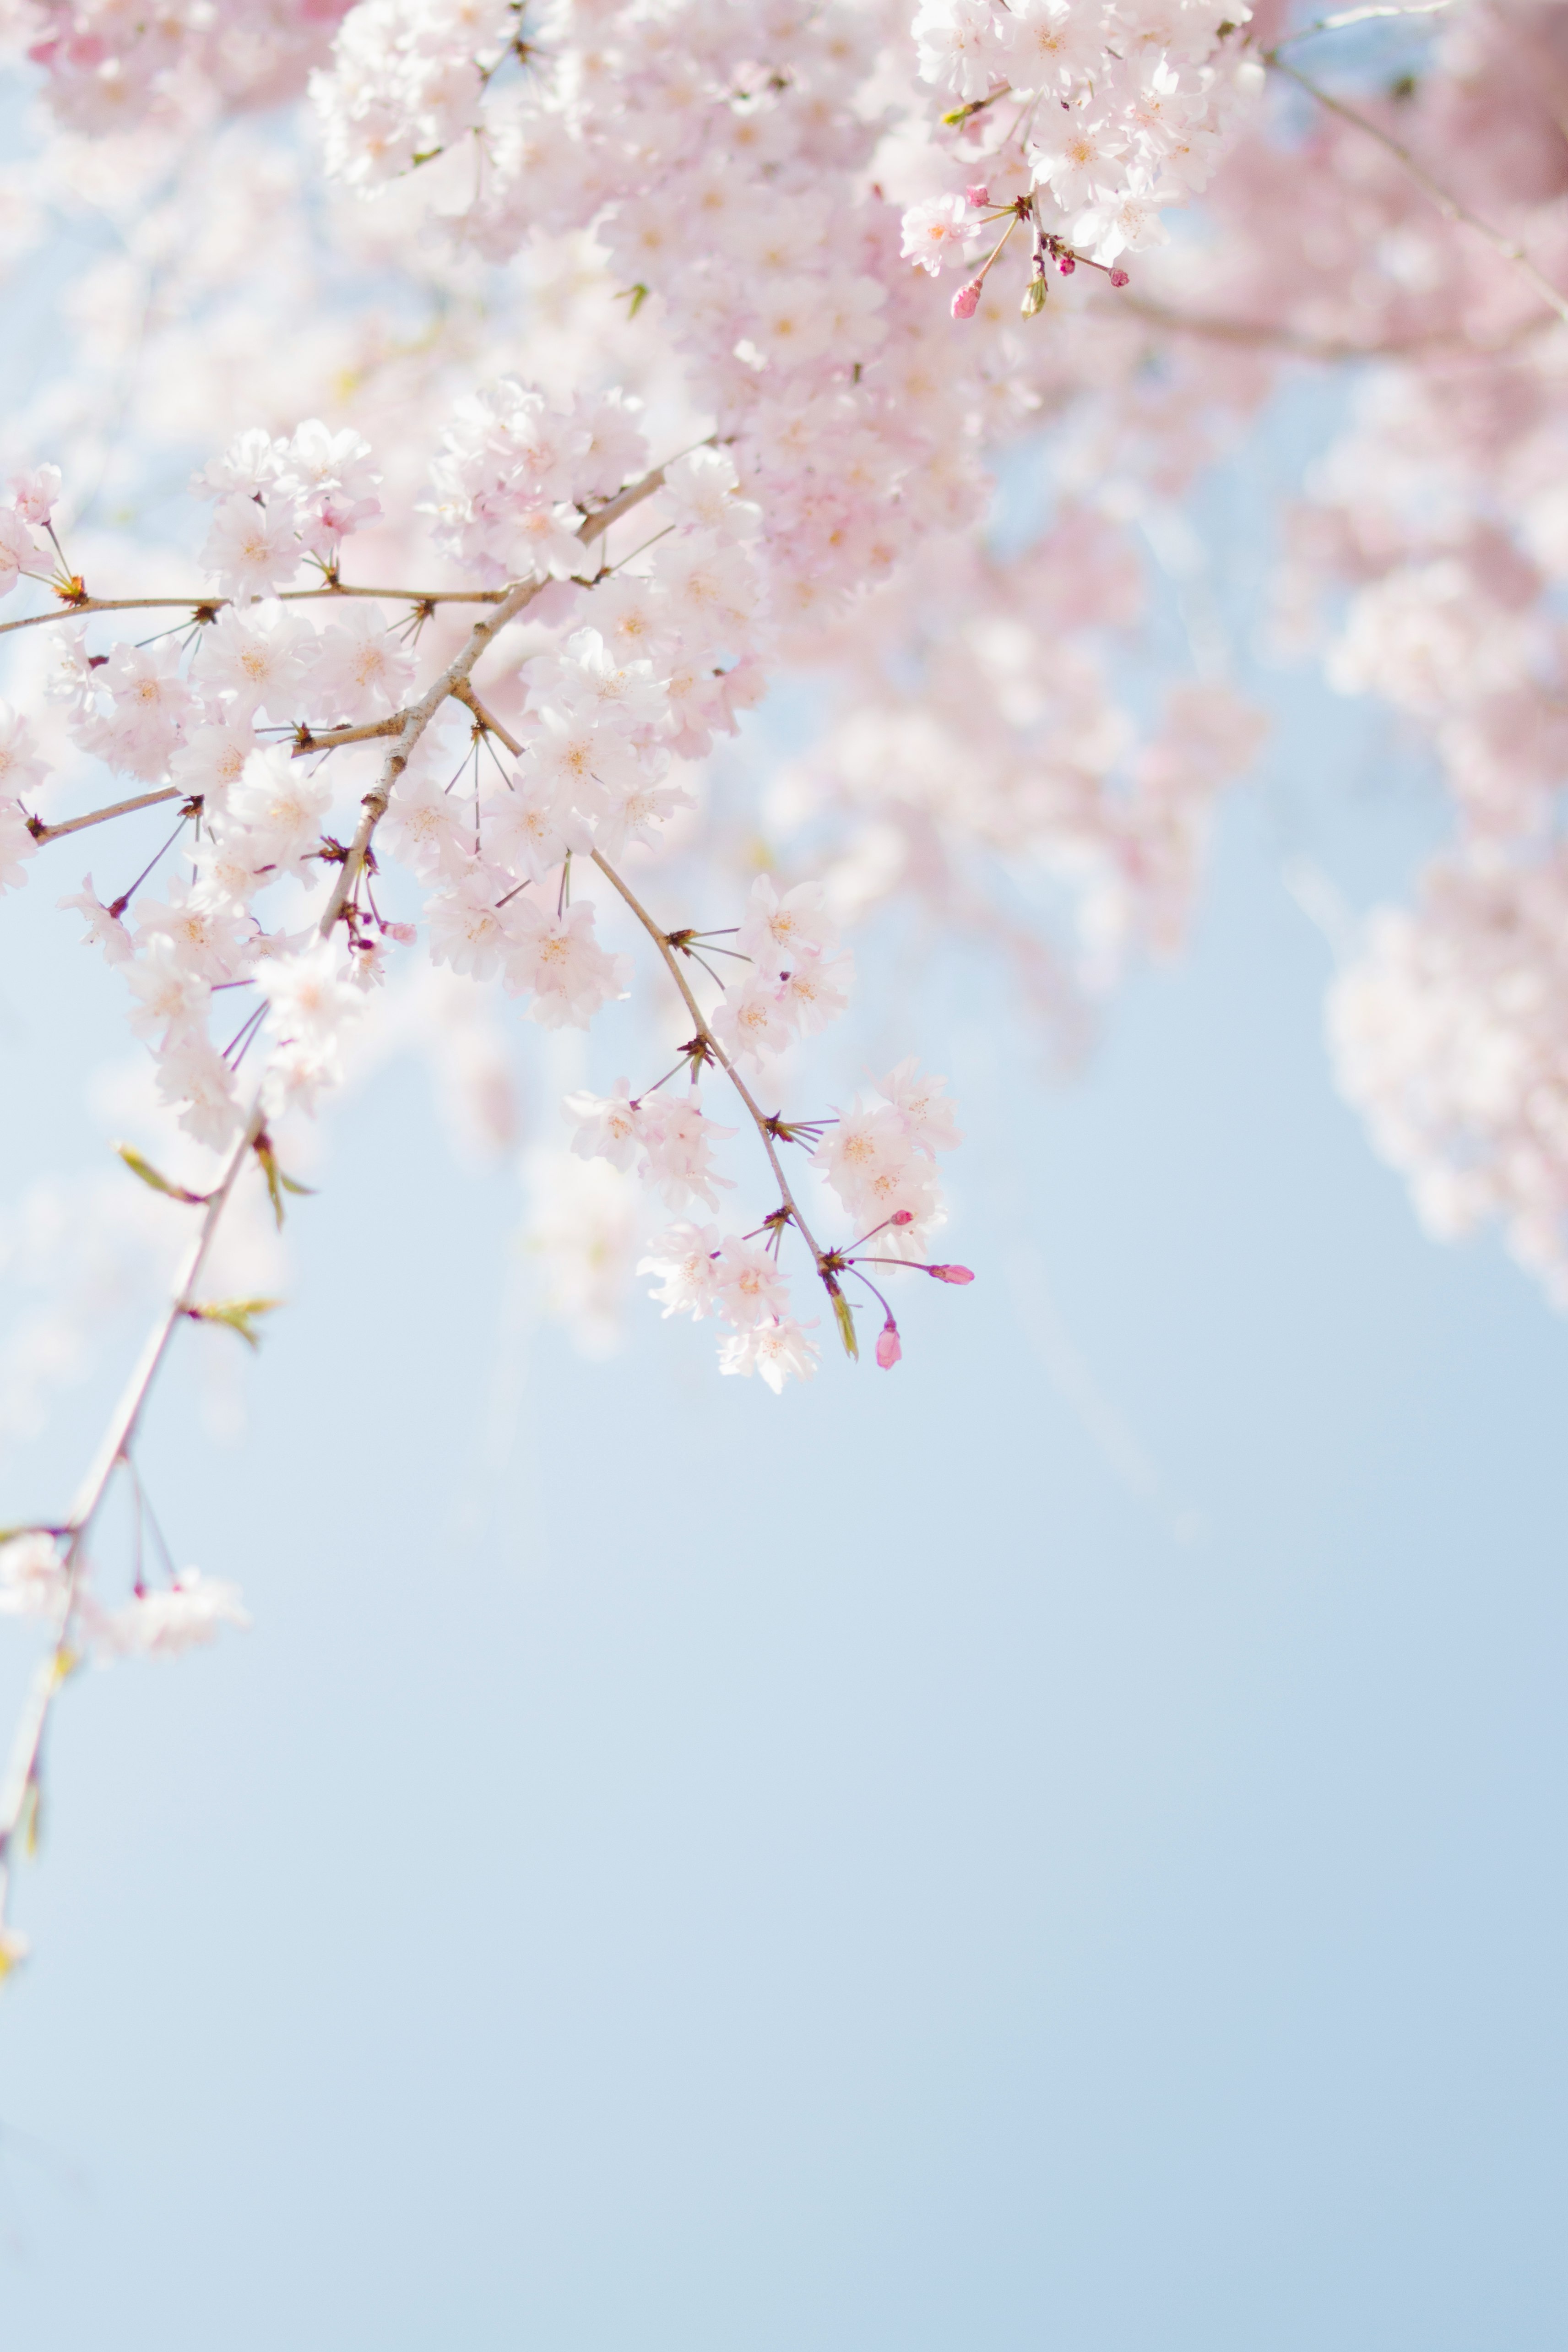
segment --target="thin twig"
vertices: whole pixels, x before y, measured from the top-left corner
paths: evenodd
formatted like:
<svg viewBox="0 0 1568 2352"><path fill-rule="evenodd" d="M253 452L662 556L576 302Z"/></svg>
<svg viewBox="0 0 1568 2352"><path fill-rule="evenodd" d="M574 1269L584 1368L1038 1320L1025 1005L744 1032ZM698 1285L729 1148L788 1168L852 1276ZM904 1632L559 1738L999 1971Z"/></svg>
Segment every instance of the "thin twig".
<svg viewBox="0 0 1568 2352"><path fill-rule="evenodd" d="M56 839L84 830L120 816L190 795L180 787L169 786L51 824L34 825L29 819L29 828L37 844L42 846Z"/></svg>
<svg viewBox="0 0 1568 2352"><path fill-rule="evenodd" d="M1550 319L1535 313L1498 341L1482 345L1461 334L1441 331L1384 341L1322 339L1301 333L1287 325L1185 312L1150 299L1124 291L1115 296L1114 308L1119 312L1130 311L1171 332L1251 348L1280 351L1291 356L1329 363L1444 353L1500 357L1550 325Z"/></svg>
<svg viewBox="0 0 1568 2352"><path fill-rule="evenodd" d="M302 721L296 731L290 753L296 758L356 742L383 738L399 732L404 714L400 712L383 719L316 732Z"/></svg>
<svg viewBox="0 0 1568 2352"><path fill-rule="evenodd" d="M1440 13L1455 4L1455 0L1414 0L1410 5L1367 5L1343 12L1317 21L1285 37L1274 45L1270 56L1276 58L1280 51L1317 35L1343 28L1370 20L1424 16Z"/></svg>
<svg viewBox="0 0 1568 2352"><path fill-rule="evenodd" d="M104 612L172 609L187 610L194 617L216 614L235 601L226 596L193 594L179 596L103 598L84 596L68 599L56 609L0 624L1 634ZM505 589L483 590L413 591L340 583L313 589L277 592L276 601L285 602L347 598L368 598L415 605L452 603L500 604L508 592Z"/></svg>
<svg viewBox="0 0 1568 2352"><path fill-rule="evenodd" d="M376 787L363 801L361 816L319 929L322 937L329 936L350 898L377 824L384 814L392 791L416 744L443 702L456 696L460 700L473 667L498 633L550 583L532 579L509 587L494 614L476 625L464 647L420 700L402 714L396 740ZM660 466L589 517L579 536L582 543L592 544L621 517L654 493L664 483L664 468Z"/></svg>
<svg viewBox="0 0 1568 2352"><path fill-rule="evenodd" d="M707 1048L730 1080L753 1121L779 1188L781 1199L821 1267L823 1255L805 1223L789 1184L763 1114L704 1015L677 960L668 934L662 930L617 871L594 849L591 859L605 875L657 947ZM452 687L453 696L469 709L480 724L497 738L514 756L521 756L523 747L486 708L465 680Z"/></svg>
<svg viewBox="0 0 1568 2352"><path fill-rule="evenodd" d="M816 1243L794 1197L767 1125L767 1119L704 1015L666 935L620 876L596 849L591 853L592 861L614 887L656 946L709 1052L725 1071L753 1121L779 1189L781 1201L812 1254L820 1274L825 1270L825 1254Z"/></svg>
<svg viewBox="0 0 1568 2352"><path fill-rule="evenodd" d="M38 1666L16 1732L0 1794L0 1930L4 1927L10 1874L10 1847L26 1812L36 1779L44 1736L54 1700L72 1668L70 1634L80 1593L86 1540L120 1461L127 1456L152 1384L178 1325L187 1313L227 1202L263 1124L258 1094L216 1188L209 1196L200 1228L179 1270L170 1300L150 1334L71 1507L63 1532L69 1538L64 1561L65 1592L52 1648Z"/></svg>

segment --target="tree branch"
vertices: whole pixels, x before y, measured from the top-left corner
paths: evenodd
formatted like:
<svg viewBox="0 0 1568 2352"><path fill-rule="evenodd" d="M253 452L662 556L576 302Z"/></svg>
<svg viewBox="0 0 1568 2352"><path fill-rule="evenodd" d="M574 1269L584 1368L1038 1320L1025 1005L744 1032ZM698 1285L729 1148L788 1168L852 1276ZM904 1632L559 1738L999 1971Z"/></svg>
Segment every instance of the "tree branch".
<svg viewBox="0 0 1568 2352"><path fill-rule="evenodd" d="M1523 247L1458 203L1397 140L1369 118L1336 98L1281 57L1278 46L1264 53L1264 62L1293 82L1327 110L1371 138L1394 157L1409 177L1449 222L1467 226L1486 240L1500 256L1517 268L1537 293L1562 320L1568 320L1568 299L1548 279L1530 258Z"/></svg>
<svg viewBox="0 0 1568 2352"><path fill-rule="evenodd" d="M704 1015L666 934L653 919L616 870L595 850L591 853L592 862L603 873L656 946L709 1052L727 1076L755 1125L779 1190L781 1201L812 1254L820 1274L824 1273L825 1254L815 1240L796 1202L768 1127L767 1119Z"/></svg>
<svg viewBox="0 0 1568 2352"><path fill-rule="evenodd" d="M35 1788L43 1740L53 1703L71 1670L70 1633L80 1593L86 1540L119 1463L127 1456L152 1384L178 1324L186 1314L230 1195L263 1124L259 1092L216 1187L209 1196L198 1232L177 1274L170 1301L149 1336L66 1520L65 1596L51 1650L38 1666L16 1736L0 1794L0 1932L3 1936L10 1875L10 1849ZM0 1963L6 1956L0 1942Z"/></svg>
<svg viewBox="0 0 1568 2352"><path fill-rule="evenodd" d="M58 608L0 624L0 635L103 612L172 609L189 611L193 621L229 607L235 600L223 595L199 595L106 598L84 596L64 600ZM286 602L346 598L370 598L420 606L454 603L499 604L506 597L507 589L414 591L338 583L313 589L277 591L277 601Z"/></svg>
<svg viewBox="0 0 1568 2352"><path fill-rule="evenodd" d="M87 1538L120 1462L127 1458L142 1412L176 1328L194 1303L192 1296L239 1175L265 1125L259 1088L218 1184L207 1199L197 1235L181 1265L170 1301L151 1331L66 1522L65 1596L52 1646L38 1669L17 1729L0 1795L0 1977L12 1958L4 1939L12 1844L36 1791L42 1745L54 1700L75 1664L68 1641L80 1593ZM330 935L362 866L373 831L417 740L444 700L465 687L470 670L501 629L549 583L531 580L472 600L496 603L495 614L476 626L461 652L418 701L371 732L398 731L380 783L363 803L363 814L318 928L320 937ZM591 545L619 518L654 492L664 479L659 467L589 517L580 536ZM63 833L179 794L173 787L47 830ZM139 609L122 601L96 609ZM761 1118L741 1087L754 1117Z"/></svg>
<svg viewBox="0 0 1568 2352"><path fill-rule="evenodd" d="M550 583L544 580L530 580L509 587L493 615L476 625L465 646L418 702L402 714L396 740L376 789L362 801L363 814L345 856L337 884L319 928L322 938L329 935L352 894L377 824L384 814L392 792L416 744L444 700L455 697L462 700L471 670L497 635ZM662 465L620 493L588 519L579 537L585 545L597 541L619 518L653 494L664 483Z"/></svg>
<svg viewBox="0 0 1568 2352"><path fill-rule="evenodd" d="M37 844L41 847L58 838L82 831L121 815L178 799L192 797L180 787L169 786L51 824L44 824L30 816L26 821Z"/></svg>
<svg viewBox="0 0 1568 2352"><path fill-rule="evenodd" d="M756 1127L780 1192L781 1200L821 1270L824 1255L806 1223L788 1181L766 1118L702 1012L669 940L625 882L596 849L591 858L613 887L656 946L708 1051L730 1080ZM521 756L523 747L486 709L465 680L453 687L450 692L470 710L482 726L496 736L514 756Z"/></svg>
<svg viewBox="0 0 1568 2352"><path fill-rule="evenodd" d="M1442 331L1383 341L1314 338L1283 324L1187 313L1151 299L1123 291L1104 306L1104 313L1130 311L1172 332L1331 363L1450 352L1500 358L1551 324L1547 317L1534 314L1498 342L1481 345L1462 335Z"/></svg>
<svg viewBox="0 0 1568 2352"><path fill-rule="evenodd" d="M1280 51L1314 36L1348 27L1369 20L1418 17L1437 14L1455 5L1455 0L1412 0L1412 5L1375 5L1357 7L1321 19L1285 37L1274 45L1270 56L1270 62L1277 58Z"/></svg>
<svg viewBox="0 0 1568 2352"><path fill-rule="evenodd" d="M0 623L0 635L101 612L172 609L191 611L193 617L215 614L235 601L225 595L207 595L99 598L84 595L67 598L57 609ZM419 606L454 603L503 604L515 593L514 585L495 589L414 591L344 583L334 580L318 588L278 591L277 602L314 601L340 598L369 598ZM582 544L593 544L620 516L654 492L664 482L662 465L588 515L579 535Z"/></svg>

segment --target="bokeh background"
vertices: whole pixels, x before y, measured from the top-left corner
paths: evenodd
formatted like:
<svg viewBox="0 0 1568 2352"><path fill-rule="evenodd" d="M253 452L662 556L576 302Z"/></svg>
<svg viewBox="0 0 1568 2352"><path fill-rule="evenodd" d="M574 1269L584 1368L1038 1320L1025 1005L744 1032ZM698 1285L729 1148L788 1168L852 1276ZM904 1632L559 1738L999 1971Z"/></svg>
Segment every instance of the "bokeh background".
<svg viewBox="0 0 1568 2352"><path fill-rule="evenodd" d="M519 1246L517 1173L455 1167L419 1066L392 1062L335 1119L236 1443L216 1444L198 1411L214 1339L176 1365L149 1421L142 1460L175 1554L242 1584L255 1627L185 1661L83 1674L57 1710L42 1854L19 1890L36 1955L0 2003L0 2336L19 2347L641 2352L1555 2352L1564 2340L1563 1665L1568 1333L1494 1244L1435 1247L1332 1088L1321 1029L1336 937L1408 876L1438 820L1417 765L1368 718L1253 661L1246 615L1264 557L1250 519L1312 436L1311 414L1274 421L1213 494L1214 599L1276 724L1259 777L1228 808L1188 959L1125 989L1090 1061L1064 1084L972 951L908 969L845 1052L919 1047L952 1077L968 1141L953 1165L951 1244L979 1281L911 1297L897 1372L835 1361L785 1398L714 1374L710 1335L634 1311L623 1353L588 1363L538 1311L539 1265ZM39 1171L106 1163L89 1077L111 1049L117 991L51 906L78 881L69 850L0 911L0 1198L16 1202ZM3 1473L6 1511L58 1507L124 1365L100 1364ZM0 1696L19 1694L29 1644L2 1626ZM1168 592L1171 632L1202 619L1190 577Z"/></svg>

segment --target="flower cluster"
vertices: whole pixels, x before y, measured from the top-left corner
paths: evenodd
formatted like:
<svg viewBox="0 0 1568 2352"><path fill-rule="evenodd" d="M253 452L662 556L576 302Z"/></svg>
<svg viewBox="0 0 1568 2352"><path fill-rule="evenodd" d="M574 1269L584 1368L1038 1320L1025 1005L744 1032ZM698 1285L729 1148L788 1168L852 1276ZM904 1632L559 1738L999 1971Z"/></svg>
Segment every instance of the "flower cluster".
<svg viewBox="0 0 1568 2352"><path fill-rule="evenodd" d="M469 649L420 694L416 640L438 600L415 597L411 626L390 627L381 601L349 590L332 570L315 591L194 600L172 632L90 653L94 601L74 592L57 690L68 740L179 808L173 833L137 879L105 903L89 879L70 903L130 991L131 1027L152 1052L160 1091L195 1141L216 1150L256 1144L280 1201L272 1133L342 1083L347 1039L390 958L424 934L432 961L466 982L500 982L544 1027L582 1027L631 984L632 963L598 937L603 884L653 934L698 1026L674 1069L642 1094L573 1097L576 1156L637 1171L670 1211L713 1210L734 1184L715 1156L738 1131L708 1117L699 1097L704 1076L732 1081L783 1196L756 1238L724 1244L728 1318L751 1336L726 1357L726 1369L809 1370L814 1353L785 1309L779 1248L793 1228L853 1346L838 1276L855 1261L816 1242L781 1171L779 1147L817 1144L825 1125L763 1114L746 1085L845 1009L852 971L819 883L755 878L740 923L718 931L656 929L612 863L695 806L674 768L732 726L773 639L756 548L761 520L727 451L704 444L628 483L646 454L626 402L611 394L577 412L506 380L459 408L435 459L434 537L481 575ZM909 1066L894 1076L880 1110L850 1113L815 1159L852 1218L894 1235L893 1255L912 1262L941 1217L929 1155L952 1137L950 1117ZM195 485L220 497L224 529L253 513L262 531L335 546L374 501L369 449L353 436L302 427L287 439L244 432ZM469 685L472 663L508 616L538 609L527 663L497 681L509 725ZM385 769L355 828L341 787L367 754ZM655 526L644 542L611 562L606 536L637 506ZM417 922L390 917L385 892L421 893ZM16 777L33 772L20 722L5 722ZM226 1045L213 1029L228 994L242 999ZM241 1066L260 1040L262 1072L247 1099ZM50 832L15 805L29 848ZM543 533L557 532L571 552L558 562ZM178 843L188 870L167 870Z"/></svg>
<svg viewBox="0 0 1568 2352"><path fill-rule="evenodd" d="M368 443L351 427L334 433L318 420L309 420L287 439L273 439L259 428L238 435L221 459L208 465L192 487L217 502L202 559L224 594L246 602L288 584L309 558L330 574L347 536L382 513L377 489L380 480Z"/></svg>
<svg viewBox="0 0 1568 2352"><path fill-rule="evenodd" d="M503 994L548 1028L583 1028L633 983L633 948L681 992L674 1071L571 1099L577 1142L540 1181L573 1307L596 1332L641 1247L643 1182L678 1224L652 1248L663 1303L726 1322L725 1365L780 1383L816 1360L800 1277L850 1346L855 1298L935 1265L936 1151L952 1139L943 1101L907 1067L831 1118L773 1110L775 1072L845 1004L851 965L830 924L898 898L1007 961L1016 1003L1071 1035L1085 993L1183 934L1218 794L1248 768L1260 730L1234 692L1179 502L1295 367L1358 360L1358 388L1285 531L1275 614L1342 691L1380 695L1440 763L1458 836L1408 910L1379 916L1332 1014L1341 1079L1443 1230L1493 1215L1564 1297L1561 835L1568 751L1568 533L1561 331L1568 310L1568 171L1554 93L1568 72L1568 11L1494 0L1354 31L1359 10L1291 31L1281 0L1231 13L1191 0L528 0L22 1L11 26L65 129L0 169L0 259L43 252L58 282L33 408L91 514L129 513L158 587L190 577L152 539L193 450L229 442L197 486L214 506L199 580L149 617L93 595L110 561L46 465L13 478L0 517L10 702L0 707L0 889L34 876L51 842L127 816L71 906L113 967L183 1140L159 1213L231 1215L224 1183L283 1202L276 1134L335 1087L390 998L487 1134L510 1135ZM744 820L700 767L775 677L827 680ZM1155 696L1124 683L1151 560L1176 580L1191 668ZM771 865L730 929L666 928L637 893L757 868L759 837ZM25 1538L0 1580L86 1625L57 1538ZM214 1595L173 1578L160 1606L194 1625ZM429 588L377 592L344 579L350 534L361 566ZM291 139L278 108L309 79L315 133ZM1202 235L1166 236L1174 207L1203 190ZM62 647L52 709L30 665L50 639ZM737 1214L744 1149L769 1191ZM902 1347L886 1302L878 1361Z"/></svg>
<svg viewBox="0 0 1568 2352"><path fill-rule="evenodd" d="M102 1661L127 1656L171 1656L214 1641L225 1624L243 1630L250 1624L236 1586L191 1568L170 1572L165 1580L149 1586L139 1575L129 1598L117 1608L104 1608L93 1591L89 1571L78 1561L71 1563L66 1540L49 1530L29 1530L0 1541L0 1614L58 1622L72 1608L79 1639Z"/></svg>
<svg viewBox="0 0 1568 2352"><path fill-rule="evenodd" d="M350 0L168 0L154 9L125 5L125 0L39 0L15 12L27 26L29 60L47 72L55 102L67 122L91 134L113 133L145 110L176 125L203 119L214 103L254 107L274 102L298 89L309 68L321 59Z"/></svg>
<svg viewBox="0 0 1568 2352"><path fill-rule="evenodd" d="M841 1335L852 1352L858 1349L845 1281L862 1286L885 1313L875 1352L878 1365L889 1370L903 1355L897 1323L881 1286L890 1275L919 1270L943 1282L967 1284L973 1278L967 1267L927 1262L925 1254L946 1216L936 1175L935 1155L960 1141L943 1079L923 1075L911 1056L881 1081L875 1099L811 1122L768 1122L780 1141L813 1144L812 1165L862 1233L853 1244L818 1255ZM659 1236L639 1270L662 1277L653 1295L670 1314L716 1318L734 1328L719 1349L723 1372L759 1375L778 1392L788 1377L806 1378L816 1370L817 1344L807 1336L815 1324L797 1319L778 1252L782 1221L770 1220L760 1243L755 1234L721 1234L716 1225L676 1224ZM613 1099L576 1097L580 1150L601 1152L624 1167L642 1150L641 1173L657 1181L664 1174L657 1144L644 1141L645 1108L627 1099L624 1082ZM695 1196L716 1207L710 1182L694 1183L680 1176L660 1185L670 1206L680 1207Z"/></svg>
<svg viewBox="0 0 1568 2352"><path fill-rule="evenodd" d="M1041 308L1047 258L1067 276L1082 257L1113 270L1113 284L1127 282L1118 258L1167 240L1160 209L1204 188L1232 142L1242 113L1262 90L1264 70L1238 37L1251 11L1225 12L1205 0L1110 0L1103 6L1081 0L922 0L914 26L922 77L961 103L946 117L973 177L965 194L929 197L904 214L904 254L934 274L948 263L971 264L989 223L1008 222L1003 236L953 304L956 317L973 317L988 270L1019 220L1032 224L1035 294L1025 300L1026 316Z"/></svg>
<svg viewBox="0 0 1568 2352"><path fill-rule="evenodd" d="M1366 1118L1378 1151L1407 1178L1427 1230L1448 1238L1498 1217L1518 1258L1540 1275L1558 1303L1568 1307L1568 858L1561 849L1525 859L1481 846L1429 868L1415 911L1385 910L1371 924L1363 951L1338 978L1330 1003L1330 1033L1340 1084Z"/></svg>

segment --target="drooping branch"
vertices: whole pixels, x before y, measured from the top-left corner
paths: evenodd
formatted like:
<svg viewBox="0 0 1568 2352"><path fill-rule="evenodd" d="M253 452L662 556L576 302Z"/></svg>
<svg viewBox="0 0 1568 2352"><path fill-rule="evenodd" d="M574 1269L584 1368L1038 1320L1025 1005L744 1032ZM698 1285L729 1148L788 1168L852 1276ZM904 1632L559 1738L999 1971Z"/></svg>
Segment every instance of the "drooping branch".
<svg viewBox="0 0 1568 2352"><path fill-rule="evenodd" d="M1520 272L1559 318L1568 322L1568 298L1539 269L1521 245L1467 208L1425 169L1406 146L1367 116L1332 94L1281 57L1279 45L1264 53L1264 62L1291 81L1327 110L1375 141L1388 152L1446 219L1471 229Z"/></svg>
<svg viewBox="0 0 1568 2352"><path fill-rule="evenodd" d="M0 1977L5 1974L16 1954L5 1927L13 1847L35 1804L42 1745L55 1699L75 1664L70 1643L86 1563L86 1541L119 1465L127 1459L152 1387L177 1327L195 1307L193 1294L238 1179L264 1131L263 1097L258 1087L216 1187L205 1197L200 1228L177 1273L172 1291L146 1340L65 1524L64 1589L53 1642L35 1677L19 1722L0 1793ZM443 702L465 687L472 668L497 635L548 583L532 579L472 600L496 604L495 613L476 626L460 653L417 702L367 732L397 734L378 786L363 802L363 813L319 925L319 935L330 936L362 866L376 825L418 740ZM588 519L580 536L591 544L620 517L659 489L664 478L662 466L632 484ZM44 830L49 838L181 794L172 787ZM340 730L339 740L361 740L359 730ZM110 609L137 608L122 602Z"/></svg>
<svg viewBox="0 0 1568 2352"><path fill-rule="evenodd" d="M620 875L596 849L591 853L593 864L603 873L655 945L696 1026L696 1031L710 1055L725 1071L756 1128L779 1190L781 1202L813 1255L819 1273L824 1272L827 1255L819 1245L805 1221L786 1176L767 1118L703 1013L677 958L670 935L662 929Z"/></svg>
<svg viewBox="0 0 1568 2352"><path fill-rule="evenodd" d="M680 964L670 933L664 931L621 876L596 849L591 853L591 862L601 871L655 945L680 993L706 1051L729 1079L753 1123L779 1189L781 1201L821 1270L825 1256L808 1227L786 1176L768 1121L706 1019ZM452 696L470 710L476 720L516 757L521 757L524 746L487 710L465 680L451 688Z"/></svg>
<svg viewBox="0 0 1568 2352"><path fill-rule="evenodd" d="M151 1331L65 1522L64 1591L52 1645L38 1666L16 1732L0 1793L0 1975L7 1957L5 1929L13 1843L34 1802L42 1744L54 1701L74 1666L71 1638L86 1562L86 1541L119 1465L126 1460L154 1381L178 1326L194 1304L193 1296L232 1192L263 1126L259 1092L216 1186L207 1199L199 1230L177 1272L170 1299Z"/></svg>

